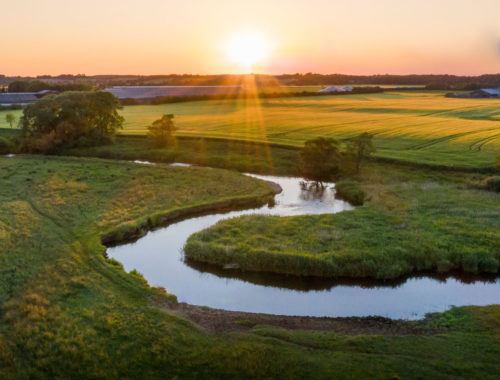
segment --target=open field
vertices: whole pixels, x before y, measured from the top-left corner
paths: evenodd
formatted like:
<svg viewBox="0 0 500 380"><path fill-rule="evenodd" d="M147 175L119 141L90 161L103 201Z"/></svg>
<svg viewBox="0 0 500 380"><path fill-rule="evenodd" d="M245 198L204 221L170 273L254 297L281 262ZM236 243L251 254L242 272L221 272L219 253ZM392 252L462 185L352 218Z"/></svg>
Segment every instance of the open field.
<svg viewBox="0 0 500 380"><path fill-rule="evenodd" d="M151 167L107 160L30 156L0 159L0 264L0 378L208 378L262 377L301 378L391 378L496 378L499 371L500 335L498 322L500 307L464 307L433 315L420 322L394 322L383 319L342 319L322 320L328 331L288 330L273 323L274 319L248 316L235 322L233 332L215 334L192 323L180 315L173 298L159 289L149 288L139 274L126 274L117 262L104 259L99 237L110 230L139 224L147 218L176 209L233 198L260 197L270 191L262 183L238 174L211 169ZM254 321L267 320L265 326Z"/></svg>
<svg viewBox="0 0 500 380"><path fill-rule="evenodd" d="M152 106L126 106L122 112L126 121L122 133L143 134L150 123L165 113L175 113L179 135L195 135L276 143L286 145L301 146L305 140L318 136L329 136L341 139L346 139L367 131L375 134L375 144L378 150L376 156L412 162L465 167L480 167L493 166L500 149L500 100L486 99L459 99L445 98L442 92L395 92L379 94L323 97L319 98L296 98L238 101L210 101Z"/></svg>
<svg viewBox="0 0 500 380"><path fill-rule="evenodd" d="M469 168L492 167L500 150L500 100L488 99L463 99L445 98L443 92L411 92L322 97L271 99L258 100L252 99L217 101L206 101L149 106L126 106L122 111L125 121L123 134L145 134L148 126L164 114L173 113L178 130L177 134L185 136L199 136L267 142L299 147L305 140L318 136L329 136L341 139L347 139L367 131L375 134L376 156L391 159L435 165L454 166ZM7 127L4 116L7 111L0 111L0 127ZM19 116L22 111L9 111Z"/></svg>
<svg viewBox="0 0 500 380"><path fill-rule="evenodd" d="M10 129L11 128L9 124L9 123L6 122L5 117L6 114L12 114L15 116L16 120L15 124L13 124L13 129L17 129L17 123L19 119L22 115L23 110L0 110L0 128L6 128Z"/></svg>
<svg viewBox="0 0 500 380"><path fill-rule="evenodd" d="M445 272L498 273L500 269L500 194L471 188L469 184L478 179L477 175L451 174L386 164L366 166L360 178L369 200L364 206L337 214L290 217L275 217L250 215L223 221L208 229L194 234L189 238L185 248L186 256L191 259L221 265L237 263L243 270L261 271L310 276L391 279L420 272Z"/></svg>

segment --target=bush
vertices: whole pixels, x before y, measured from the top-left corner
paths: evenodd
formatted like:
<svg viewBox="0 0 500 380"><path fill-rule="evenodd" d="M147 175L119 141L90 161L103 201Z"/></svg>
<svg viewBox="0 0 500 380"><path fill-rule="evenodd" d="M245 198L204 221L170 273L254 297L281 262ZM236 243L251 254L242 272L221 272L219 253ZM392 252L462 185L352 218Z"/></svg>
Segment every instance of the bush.
<svg viewBox="0 0 500 380"><path fill-rule="evenodd" d="M338 149L338 142L333 139L319 137L305 142L303 147L300 152L300 160L301 174L305 179L314 181L320 183L337 179L340 171L340 153Z"/></svg>
<svg viewBox="0 0 500 380"><path fill-rule="evenodd" d="M10 141L5 138L0 136L0 154L5 154L9 153L12 148L12 143L11 145Z"/></svg>
<svg viewBox="0 0 500 380"><path fill-rule="evenodd" d="M492 176L483 180L483 188L487 190L496 192L500 192L500 176Z"/></svg>
<svg viewBox="0 0 500 380"><path fill-rule="evenodd" d="M155 120L149 128L148 126L148 136L153 147L159 148L163 148L167 146L175 144L175 139L173 135L175 130L175 126L173 122L174 114L169 114L167 115L163 115L161 119Z"/></svg>
<svg viewBox="0 0 500 380"><path fill-rule="evenodd" d="M362 162L366 159L371 157L371 156L376 150L373 144L373 135L369 133L365 132L353 138L348 142L347 147L347 158L351 160L354 167L356 173L359 173Z"/></svg>
<svg viewBox="0 0 500 380"><path fill-rule="evenodd" d="M358 206L363 205L366 198L366 194L363 190L358 182L351 180L341 180L335 184L336 195L337 197L347 201L353 205Z"/></svg>

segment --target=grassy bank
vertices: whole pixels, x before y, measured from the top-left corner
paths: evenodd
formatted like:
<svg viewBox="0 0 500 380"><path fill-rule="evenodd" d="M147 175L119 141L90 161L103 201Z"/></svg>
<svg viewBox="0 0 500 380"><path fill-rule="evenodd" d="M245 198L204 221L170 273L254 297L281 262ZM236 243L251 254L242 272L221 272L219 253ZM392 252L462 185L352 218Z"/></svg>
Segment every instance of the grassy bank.
<svg viewBox="0 0 500 380"><path fill-rule="evenodd" d="M106 145L65 149L58 153L62 155L84 157L94 157L125 160L145 160L162 163L182 162L205 166L237 170L243 172L251 172L265 174L278 174L299 175L298 163L299 159L298 148L258 143L224 139L217 139L198 137L191 137L179 136L175 146L164 148L153 148L145 136L130 136L118 135L115 140L114 144ZM19 134L19 130L0 129L0 137L12 142ZM14 144L11 148L16 151Z"/></svg>
<svg viewBox="0 0 500 380"><path fill-rule="evenodd" d="M146 138L118 136L114 145L67 149L63 154L85 157L96 157L129 160L147 160L155 162L183 162L206 166L237 170L243 172L249 172L265 174L280 174L299 175L299 151L294 148L281 147L257 143L218 139L210 139L191 137L181 137L177 139L177 146L165 148L152 148Z"/></svg>
<svg viewBox="0 0 500 380"><path fill-rule="evenodd" d="M181 208L230 199L264 195L269 189L260 182L232 173L212 169L151 167L97 159L34 157L0 158L0 341L0 378L318 378L454 378L460 376L470 378L495 378L500 370L498 359L500 354L499 307L466 307L430 316L423 322L399 322L396 329L386 328L392 325L388 320L372 320L367 330L363 319L353 320L354 329L347 331L333 327L344 322L332 320L330 331L287 330L277 326L254 324L246 320L236 321L242 332L212 334L177 315L173 298L160 289L150 288L138 273L126 274L117 262L104 260L100 236L123 227L138 225L148 217Z"/></svg>
<svg viewBox="0 0 500 380"><path fill-rule="evenodd" d="M250 270L314 276L335 277L339 276L390 279L416 272L431 271L442 273L450 271L460 271L476 273L498 273L500 269L500 197L498 193L473 189L471 185L478 175L462 175L406 168L401 166L373 164L365 167L359 180L370 201L354 210L338 214L289 217L245 216L220 222L215 226L191 236L186 245L186 256L191 259L220 265L236 263L244 270Z"/></svg>

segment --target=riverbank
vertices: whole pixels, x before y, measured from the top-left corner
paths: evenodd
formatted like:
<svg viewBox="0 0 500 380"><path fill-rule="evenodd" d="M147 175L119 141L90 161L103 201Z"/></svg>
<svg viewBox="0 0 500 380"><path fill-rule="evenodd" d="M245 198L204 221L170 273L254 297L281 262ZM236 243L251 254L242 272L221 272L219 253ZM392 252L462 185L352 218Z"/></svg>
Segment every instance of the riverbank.
<svg viewBox="0 0 500 380"><path fill-rule="evenodd" d="M218 334L222 334L230 332L247 333L251 332L255 327L262 326L292 330L329 331L339 334L356 335L386 335L390 336L405 335L423 335L430 336L445 333L449 330L447 326L438 322L440 313L428 314L426 319L414 321L391 319L378 316L368 317L338 317L334 318L328 317L290 316L259 313L238 312L193 305L185 303L179 303L171 308L173 313L192 321L208 331Z"/></svg>
<svg viewBox="0 0 500 380"><path fill-rule="evenodd" d="M470 174L439 173L422 169L410 169L403 166L370 164L365 167L357 179L367 195L368 201L365 205L341 214L297 216L293 217L255 216L251 215L219 222L216 226L192 235L185 246L185 254L188 259L223 266L229 264L237 265L243 271L257 271L306 276L392 279L420 272L444 273L458 271L473 273L500 273L500 194L472 188L471 184L480 175Z"/></svg>
<svg viewBox="0 0 500 380"><path fill-rule="evenodd" d="M225 200L172 210L167 213L158 213L149 217L144 220L139 220L132 225L122 226L120 229L105 233L101 238L101 243L107 247L117 246L122 244L134 242L144 236L147 232L176 223L189 218L199 217L205 215L215 213L223 213L236 210L258 207L273 201L273 195L281 191L280 186L271 182L266 182L269 188L268 191L256 196L249 196L235 197Z"/></svg>
<svg viewBox="0 0 500 380"><path fill-rule="evenodd" d="M178 313L164 290L150 287L138 274L126 274L117 263L105 259L99 237L104 233L171 207L190 206L202 199L216 201L225 196L246 195L269 189L266 185L233 173L204 168L171 168L144 166L110 160L26 156L0 159L0 239L2 248L0 255L0 378L168 378L301 377L332 378L372 377L433 378L495 378L499 371L498 319L500 315L500 307L464 307L437 314L432 320L430 334L414 334L404 329L392 335L371 335L362 330L352 336L334 327L327 331L288 330L284 326L266 326L265 319L245 331L233 332L229 329L213 334ZM250 326L256 321L246 322L238 316L233 323Z"/></svg>

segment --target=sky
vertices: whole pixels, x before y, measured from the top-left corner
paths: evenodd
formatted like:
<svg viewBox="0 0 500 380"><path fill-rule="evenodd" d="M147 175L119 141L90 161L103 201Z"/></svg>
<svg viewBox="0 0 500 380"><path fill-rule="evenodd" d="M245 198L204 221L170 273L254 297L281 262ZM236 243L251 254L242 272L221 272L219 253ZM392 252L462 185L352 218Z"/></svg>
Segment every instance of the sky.
<svg viewBox="0 0 500 380"><path fill-rule="evenodd" d="M213 74L249 72L276 74L302 72L358 74L441 74L478 75L486 73L500 73L500 0L254 0L250 1L222 0L0 0L0 44L2 51L0 58L0 74L8 75L109 74L168 74L172 73ZM244 35L258 36L257 41L265 41L265 54L250 67L234 60L228 48L245 41ZM248 50L240 47L237 51Z"/></svg>

